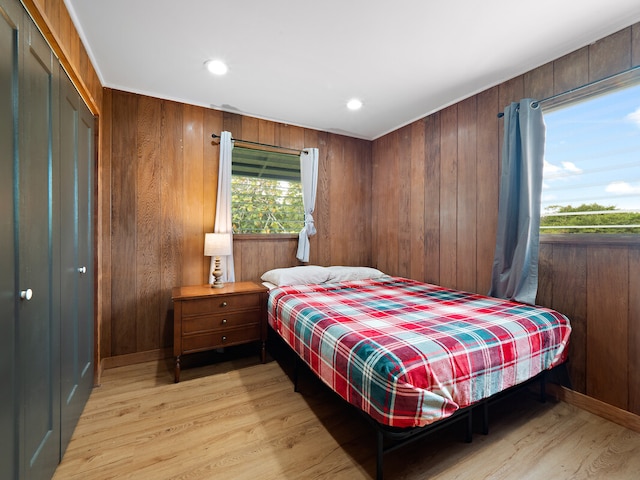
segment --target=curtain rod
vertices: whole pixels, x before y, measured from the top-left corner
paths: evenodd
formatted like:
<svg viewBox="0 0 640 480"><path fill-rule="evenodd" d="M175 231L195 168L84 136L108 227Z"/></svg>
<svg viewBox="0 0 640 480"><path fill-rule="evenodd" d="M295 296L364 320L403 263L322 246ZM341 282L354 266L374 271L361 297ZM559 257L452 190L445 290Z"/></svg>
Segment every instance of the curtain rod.
<svg viewBox="0 0 640 480"><path fill-rule="evenodd" d="M307 154L306 150L301 150L285 147L256 142L238 139L231 138L231 141L245 143L255 145L268 147L277 149L293 151L294 152ZM212 134L212 138L221 138L220 135Z"/></svg>
<svg viewBox="0 0 640 480"><path fill-rule="evenodd" d="M613 80L619 77L630 73L635 71L640 70L640 65L637 65L621 72L602 78L564 92L550 96L541 100L532 102L532 107L534 108L541 104L555 99L563 96L568 95L587 88L592 87L601 83ZM504 117L504 111L497 114L498 119Z"/></svg>

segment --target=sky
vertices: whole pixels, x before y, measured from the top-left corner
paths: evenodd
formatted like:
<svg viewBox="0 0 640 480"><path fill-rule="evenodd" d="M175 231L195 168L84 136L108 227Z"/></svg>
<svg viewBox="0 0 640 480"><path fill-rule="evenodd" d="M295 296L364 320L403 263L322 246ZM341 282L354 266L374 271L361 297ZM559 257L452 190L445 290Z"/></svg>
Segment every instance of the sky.
<svg viewBox="0 0 640 480"><path fill-rule="evenodd" d="M587 203L596 203L607 206L614 206L618 209L631 209L640 211L640 84L549 111L543 113L546 129L545 159L542 198L542 211L552 205L571 205L575 207Z"/></svg>

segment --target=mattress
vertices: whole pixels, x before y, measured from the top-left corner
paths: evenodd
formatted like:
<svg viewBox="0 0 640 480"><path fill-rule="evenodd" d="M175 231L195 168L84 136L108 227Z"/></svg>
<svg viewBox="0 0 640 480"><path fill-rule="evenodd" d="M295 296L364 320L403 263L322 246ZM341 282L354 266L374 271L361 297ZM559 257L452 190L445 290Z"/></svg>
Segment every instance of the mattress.
<svg viewBox="0 0 640 480"><path fill-rule="evenodd" d="M565 361L571 329L569 319L554 310L446 288L400 277L385 276L377 279L280 287L270 290L268 305L269 324L315 373L336 393L381 424L393 427L421 427L448 417L457 411L523 382Z"/></svg>

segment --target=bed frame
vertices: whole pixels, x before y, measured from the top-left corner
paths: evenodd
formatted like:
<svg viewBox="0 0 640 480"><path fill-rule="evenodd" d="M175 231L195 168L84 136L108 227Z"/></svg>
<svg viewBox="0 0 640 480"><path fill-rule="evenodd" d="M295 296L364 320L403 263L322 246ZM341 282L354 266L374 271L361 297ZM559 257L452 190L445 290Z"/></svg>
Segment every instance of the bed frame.
<svg viewBox="0 0 640 480"><path fill-rule="evenodd" d="M376 433L376 480L383 480L384 468L384 455L423 438L435 432L445 428L459 421L465 420L464 442L471 443L473 432L473 410L481 410L482 418L481 433L486 436L489 431L489 406L499 400L534 383L539 382L539 401L542 403L546 402L546 384L550 375L555 374L563 385L571 387L565 362L549 370L544 371L527 381L504 390L465 408L456 411L453 415L423 427L405 428L397 428L384 425L374 420L367 414L349 403L334 392L335 396L355 410L368 421ZM299 393L299 373L301 368L308 370L317 377L300 358L288 344L287 346L294 354L295 359L293 377L294 391Z"/></svg>
<svg viewBox="0 0 640 480"><path fill-rule="evenodd" d="M409 421L399 421L394 424L402 426L390 426L383 422L387 422L383 415L379 415L373 410L371 415L351 404L343 398L344 403L351 406L362 415L375 431L376 437L376 479L382 480L384 469L384 455L446 427L455 422L464 422L465 430L464 440L471 443L473 431L473 414L481 412L482 425L481 429L483 434L488 434L489 425L488 410L490 404L503 397L534 382L540 382L540 399L543 403L546 399L546 386L547 378L550 372L564 369L565 374L560 378L565 381L558 382L565 384L567 379L565 362L550 370L544 370L539 374L519 384L498 392L487 398L479 400L465 408L460 408L451 415L427 425L417 427ZM284 343L293 354L295 359L293 375L294 391L299 392L298 384L299 372L302 365L309 368L315 376L319 378L314 369L309 366L290 343L282 337L269 321L270 330ZM300 303L296 306L306 305L315 312L319 307L305 302L316 289L305 290L306 286L300 290ZM563 326L562 338L555 338L552 346L565 348L570 331L568 323ZM425 294L429 293L428 289L434 287L435 293L442 292L445 296L435 295L436 299L446 298L446 293L455 291L443 287L431 286L423 287ZM390 284L410 284L415 286L424 285L417 281L391 277ZM327 298L321 295L322 302L316 297L318 305L326 305L329 309L333 304L334 297L326 294ZM554 350L554 362L566 360L567 356L566 350ZM376 383L381 387L393 387L385 383L384 376L379 376ZM552 313L559 326L562 323L556 311ZM479 395L468 396L464 403L477 399ZM289 332L297 339L298 333ZM371 280L371 286L375 286L376 280ZM377 300L376 295L370 295L371 299ZM288 291L283 291L280 295L287 295ZM290 293L298 291L295 286ZM423 420L419 423L424 424L424 417L419 417ZM334 391L335 396L343 397ZM275 311L268 314L276 316ZM549 361L545 361L545 365L549 365ZM278 296L273 301L278 302ZM344 387L338 386L339 391ZM437 313L439 309L432 309ZM314 355L321 355L317 351ZM391 419L388 423L395 423ZM460 301L466 300L463 296ZM466 348L460 351L467 352ZM505 307L501 303L500 308ZM293 312L289 312L293 318ZM557 343L560 339L563 343ZM312 323L310 318L308 323ZM428 355L425 350L424 355ZM368 348L376 348L372 346Z"/></svg>

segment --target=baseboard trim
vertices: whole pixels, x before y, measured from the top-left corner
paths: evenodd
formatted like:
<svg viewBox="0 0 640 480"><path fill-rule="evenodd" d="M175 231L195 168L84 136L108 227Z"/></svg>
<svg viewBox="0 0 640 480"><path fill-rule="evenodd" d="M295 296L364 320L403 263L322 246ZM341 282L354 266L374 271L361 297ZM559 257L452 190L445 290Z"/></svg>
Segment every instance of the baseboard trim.
<svg viewBox="0 0 640 480"><path fill-rule="evenodd" d="M172 348L159 349L122 355L107 357L102 360L102 366L104 370L119 367L143 363L150 361L156 361L163 360L172 356Z"/></svg>
<svg viewBox="0 0 640 480"><path fill-rule="evenodd" d="M634 431L640 433L640 416L630 412L611 405L596 399L555 384L549 384L548 389L549 393L559 400L570 404L594 414Z"/></svg>

